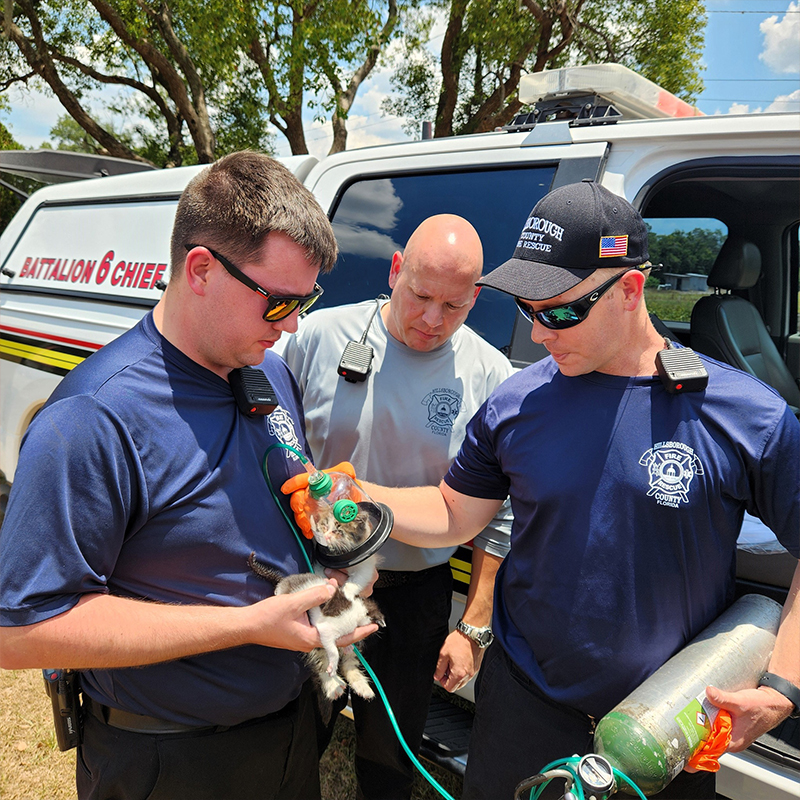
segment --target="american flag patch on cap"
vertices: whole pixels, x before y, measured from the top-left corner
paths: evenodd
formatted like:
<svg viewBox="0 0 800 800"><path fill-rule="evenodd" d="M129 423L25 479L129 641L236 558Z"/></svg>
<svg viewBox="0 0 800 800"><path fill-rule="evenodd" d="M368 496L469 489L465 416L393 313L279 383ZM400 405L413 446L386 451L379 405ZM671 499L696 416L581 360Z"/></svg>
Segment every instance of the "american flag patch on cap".
<svg viewBox="0 0 800 800"><path fill-rule="evenodd" d="M600 242L599 257L604 257L623 256L627 255L628 245L628 235L623 236L605 236L600 238Z"/></svg>

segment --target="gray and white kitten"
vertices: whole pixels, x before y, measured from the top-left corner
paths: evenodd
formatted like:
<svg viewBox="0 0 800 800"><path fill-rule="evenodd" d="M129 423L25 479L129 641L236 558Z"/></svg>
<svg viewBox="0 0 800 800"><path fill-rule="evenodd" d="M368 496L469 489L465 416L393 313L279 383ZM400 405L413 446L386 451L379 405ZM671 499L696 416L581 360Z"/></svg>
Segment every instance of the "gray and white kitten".
<svg viewBox="0 0 800 800"><path fill-rule="evenodd" d="M363 699L373 699L374 693L360 665L352 646L338 648L335 641L359 627L374 622L383 628L385 619L372 598L363 598L359 595L371 580L378 561L374 555L347 570L348 579L327 602L308 611L310 623L318 630L322 645L306 655L306 660L319 683L325 697L331 701L341 696L347 686ZM369 535L367 515L361 511L353 522L344 524L337 522L314 526L313 534L316 541L336 553L352 551ZM248 559L249 566L254 573L274 584L276 595L296 592L328 583L321 566L320 573L303 573L284 576L276 570L258 561L253 551Z"/></svg>

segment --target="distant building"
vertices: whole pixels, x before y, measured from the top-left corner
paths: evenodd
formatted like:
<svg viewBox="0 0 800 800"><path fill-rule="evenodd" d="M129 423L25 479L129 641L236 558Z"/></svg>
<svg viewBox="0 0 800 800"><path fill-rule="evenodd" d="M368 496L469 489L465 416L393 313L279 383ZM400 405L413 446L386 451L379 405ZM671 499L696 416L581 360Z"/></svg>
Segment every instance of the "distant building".
<svg viewBox="0 0 800 800"><path fill-rule="evenodd" d="M680 274L663 272L660 277L662 282L661 285L669 284L672 290L687 292L703 292L708 290L707 281L707 275L698 273L692 273Z"/></svg>

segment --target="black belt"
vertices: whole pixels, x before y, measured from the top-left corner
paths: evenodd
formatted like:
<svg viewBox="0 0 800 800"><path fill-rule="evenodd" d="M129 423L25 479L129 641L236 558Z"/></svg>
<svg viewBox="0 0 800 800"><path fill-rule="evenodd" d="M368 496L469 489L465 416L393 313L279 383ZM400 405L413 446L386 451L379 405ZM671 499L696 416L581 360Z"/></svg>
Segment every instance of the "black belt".
<svg viewBox="0 0 800 800"><path fill-rule="evenodd" d="M151 734L167 734L194 733L207 731L222 732L228 730L230 726L192 726L125 711L104 705L91 699L85 692L83 698L83 708L97 719L105 724L129 732Z"/></svg>

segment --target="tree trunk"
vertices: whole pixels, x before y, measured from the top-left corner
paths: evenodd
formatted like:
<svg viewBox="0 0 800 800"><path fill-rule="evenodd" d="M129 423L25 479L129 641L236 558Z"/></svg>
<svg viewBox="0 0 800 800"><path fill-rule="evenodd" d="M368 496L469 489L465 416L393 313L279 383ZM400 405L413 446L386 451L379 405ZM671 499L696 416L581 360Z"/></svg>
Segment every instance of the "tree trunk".
<svg viewBox="0 0 800 800"><path fill-rule="evenodd" d="M396 0L389 0L387 18L374 44L368 46L367 54L361 65L355 72L348 85L347 89L343 91L334 65L326 65L326 72L337 100L331 120L333 133L333 140L329 154L345 151L348 134L346 124L347 116L354 102L358 90L374 68L382 50L390 38L397 23L398 15Z"/></svg>
<svg viewBox="0 0 800 800"><path fill-rule="evenodd" d="M273 69L270 48L273 43L265 22L254 30L247 54L259 70L268 95L268 109L270 120L289 142L293 155L303 155L308 153L302 117L304 70L303 59L297 57L295 49L304 47L300 25L303 17L296 11L293 20L293 27L289 48L292 64L288 73L288 93L285 98L281 95ZM266 50L261 39L262 32L267 45Z"/></svg>
<svg viewBox="0 0 800 800"><path fill-rule="evenodd" d="M441 52L441 60L442 82L438 103L434 128L434 138L453 135L453 121L458 98L460 74L462 65L463 55L461 51L460 38L463 27L463 22L469 0L452 0L450 14Z"/></svg>
<svg viewBox="0 0 800 800"><path fill-rule="evenodd" d="M147 163L151 162L139 156L98 124L83 108L77 98L62 81L44 38L39 19L35 10L27 0L19 0L18 5L30 23L33 36L33 44L28 40L20 28L10 19L4 17L5 26L9 40L14 42L27 62L34 70L50 87L65 109L86 132L91 136L112 156Z"/></svg>
<svg viewBox="0 0 800 800"><path fill-rule="evenodd" d="M284 112L283 119L285 124L282 130L290 145L292 154L297 155L308 154L308 149L305 137L304 126L302 118L302 108L298 106L288 111Z"/></svg>
<svg viewBox="0 0 800 800"><path fill-rule="evenodd" d="M178 115L186 121L200 163L210 163L215 157L213 136L204 99L199 91L196 104L187 91L187 80L191 79L196 89L200 79L193 66L180 52L181 44L174 45L178 38L173 36L173 44L177 51L171 54L188 69L188 75L184 76L176 70L168 58L147 40L136 37L128 29L124 21L106 0L89 0L121 41L135 51L158 78L159 83L164 87L177 110ZM168 42L171 28L166 23L168 12L165 2L161 7L162 16L156 22Z"/></svg>

